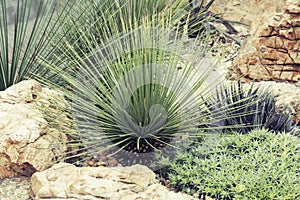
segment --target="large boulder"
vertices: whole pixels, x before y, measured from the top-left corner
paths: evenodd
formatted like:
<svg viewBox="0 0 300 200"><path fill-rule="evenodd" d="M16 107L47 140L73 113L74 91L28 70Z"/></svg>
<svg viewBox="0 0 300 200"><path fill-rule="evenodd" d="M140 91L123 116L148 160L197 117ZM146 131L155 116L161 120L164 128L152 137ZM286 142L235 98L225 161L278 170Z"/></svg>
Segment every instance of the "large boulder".
<svg viewBox="0 0 300 200"><path fill-rule="evenodd" d="M229 75L228 78L235 79L239 77L243 77L243 80L248 81L274 80L275 81L286 81L300 85L300 7L300 0L286 0L284 6L284 12L270 12L266 14L258 15L256 21L251 24L250 32L250 36L245 40L245 44L241 51L240 57L236 59Z"/></svg>
<svg viewBox="0 0 300 200"><path fill-rule="evenodd" d="M48 111L50 113L58 113L59 109L53 105L54 100L63 102L64 98L62 94L46 88L42 88L38 82L31 80L27 80L14 85L4 91L0 92L0 174L0 178L11 177L21 175L29 176L36 171L40 171L50 167L58 160L63 158L67 150L66 142L68 137L49 125L49 120L44 116L44 111ZM64 118L60 118L62 121L68 117L64 116Z"/></svg>
<svg viewBox="0 0 300 200"><path fill-rule="evenodd" d="M169 199L184 200L190 200L197 199L188 195L171 191L169 191L166 187L159 184L155 177L155 173L151 171L148 167L141 165L135 165L128 167L112 167L112 168L100 166L101 167L77 167L71 164L63 163L59 163L47 170L34 173L31 178L32 198L36 200L45 199L49 200L53 199L64 199L68 200L75 199L89 199L94 200L98 199L117 200L165 200Z"/></svg>

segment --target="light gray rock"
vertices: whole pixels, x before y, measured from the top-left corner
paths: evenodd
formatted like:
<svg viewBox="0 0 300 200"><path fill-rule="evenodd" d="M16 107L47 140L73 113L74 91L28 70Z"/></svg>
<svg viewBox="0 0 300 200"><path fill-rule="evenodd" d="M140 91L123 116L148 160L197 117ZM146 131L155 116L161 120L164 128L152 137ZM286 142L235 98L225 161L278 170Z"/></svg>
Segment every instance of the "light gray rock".
<svg viewBox="0 0 300 200"><path fill-rule="evenodd" d="M33 194L32 198L36 200L45 199L86 199L94 200L98 199L117 200L165 200L169 199L184 200L191 200L195 198L185 194L169 191L166 187L159 184L155 178L155 174L148 167L141 165L135 165L128 167L112 167L112 168L100 166L101 167L77 167L71 164L64 163L60 163L44 171L34 173L31 178L31 186Z"/></svg>

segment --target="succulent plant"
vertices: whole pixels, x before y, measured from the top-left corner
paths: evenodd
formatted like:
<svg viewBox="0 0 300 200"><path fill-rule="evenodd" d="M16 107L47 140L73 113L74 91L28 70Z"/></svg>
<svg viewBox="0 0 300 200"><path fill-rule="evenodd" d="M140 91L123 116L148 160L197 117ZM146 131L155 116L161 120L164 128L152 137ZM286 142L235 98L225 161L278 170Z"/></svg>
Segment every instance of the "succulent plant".
<svg viewBox="0 0 300 200"><path fill-rule="evenodd" d="M275 102L276 97L272 92L262 88L253 88L253 85L247 92L242 86L242 84L239 80L237 83L233 84L229 87L222 85L216 90L216 96L206 103L211 113L211 123L208 125L212 131L214 129L220 129L223 131L237 131L245 134L254 129L261 129L263 128L273 132L291 132L294 127L292 124L292 117L286 105L280 108L276 107Z"/></svg>
<svg viewBox="0 0 300 200"><path fill-rule="evenodd" d="M119 18L111 18L103 25L102 38L107 39L99 44L99 39L90 36L93 30L79 31L88 51L83 50L79 53L76 45L69 44L60 47L61 54L55 59L67 60L64 64L68 70L61 70L60 65L49 62L42 63L51 70L53 74L59 74L67 83L68 87L59 87L71 102L73 115L79 138L80 153L76 155L83 154L86 159L90 156L98 157L102 155L113 156L123 165L129 165L134 163L149 164L154 160L154 151L161 151L170 152L181 141L186 137L193 137L197 133L199 117L199 105L205 104L200 94L211 90L208 86L204 87L204 83L213 66L203 66L201 73L192 65L201 61L205 50L198 45L206 42L205 38L199 38L188 41L186 35L173 30L173 26L166 24L172 22L165 13L159 13L151 16L152 20L142 21L142 26L132 29L131 25L125 26L122 34L111 35L109 31L113 27L118 26ZM184 59L183 54L192 54L194 59L188 60ZM50 87L57 86L52 83L48 83ZM162 17L165 20L159 21Z"/></svg>
<svg viewBox="0 0 300 200"><path fill-rule="evenodd" d="M70 145L79 147L79 151L74 151L70 157L80 157L84 160L90 157L112 156L124 165L138 163L150 165L155 158L155 151L161 151L170 155L173 151L190 138L197 137L200 121L206 120L207 114L202 115L205 104L209 99L213 84L207 85L206 81L214 65L199 65L203 58L208 35L199 36L193 39L188 38L187 32L183 32L175 24L179 10L163 9L159 12L147 13L141 17L136 19L120 8L119 0L115 0L112 5L108 1L101 1L100 15L94 19L88 16L94 16L94 12L84 8L92 8L89 4L85 7L84 0L76 9L75 16L79 15L78 21L72 21L65 29L71 33L75 33L75 40L69 38L70 35L66 34L52 60L43 60L42 64L51 71L51 74L58 74L67 84L59 85L49 81L43 76L41 80L50 87L56 87L63 92L71 103L72 109L67 112L72 113L78 135ZM93 28L88 28L85 19L102 24ZM107 7L116 6L112 14ZM186 54L193 56L186 60ZM131 4L123 4L127 6Z"/></svg>

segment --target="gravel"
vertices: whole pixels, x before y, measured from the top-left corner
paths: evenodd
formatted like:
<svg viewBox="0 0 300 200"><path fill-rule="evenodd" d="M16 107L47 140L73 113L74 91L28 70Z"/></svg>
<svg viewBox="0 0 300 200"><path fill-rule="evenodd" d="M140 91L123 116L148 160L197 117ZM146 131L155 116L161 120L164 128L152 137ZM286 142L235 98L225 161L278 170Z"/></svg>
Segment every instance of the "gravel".
<svg viewBox="0 0 300 200"><path fill-rule="evenodd" d="M30 189L30 178L28 177L16 177L14 178L10 178L0 179L0 199L3 200L31 200L30 195L29 197Z"/></svg>

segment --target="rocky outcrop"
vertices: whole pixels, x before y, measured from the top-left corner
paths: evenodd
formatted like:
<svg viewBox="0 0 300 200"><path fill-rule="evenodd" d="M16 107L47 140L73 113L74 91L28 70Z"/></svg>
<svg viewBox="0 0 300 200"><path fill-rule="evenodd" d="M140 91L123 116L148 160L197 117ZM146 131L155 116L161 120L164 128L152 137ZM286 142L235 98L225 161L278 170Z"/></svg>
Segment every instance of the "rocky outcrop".
<svg viewBox="0 0 300 200"><path fill-rule="evenodd" d="M266 80L285 81L298 84L300 85L300 0L287 0L285 3L285 13L269 13L269 20L266 15L262 15L262 19L257 19L257 23L261 26L256 25L257 29L250 31L250 37L246 40L246 44L242 51L241 57L237 59L234 63L232 70L229 74L228 78L235 79L238 77L243 77L243 80L252 80L257 81ZM255 49L250 47L254 45Z"/></svg>
<svg viewBox="0 0 300 200"><path fill-rule="evenodd" d="M46 169L53 165L55 161L62 158L68 148L65 143L67 139L66 135L60 133L58 130L51 127L45 117L43 111L47 111L51 113L57 113L59 109L55 108L51 102L60 100L63 101L63 95L57 92L44 88L42 88L38 82L31 80L27 80L14 85L4 91L0 92L0 174L0 178L11 177L19 175L30 176L33 172ZM63 121L64 118L59 118Z"/></svg>
<svg viewBox="0 0 300 200"><path fill-rule="evenodd" d="M36 200L43 199L51 200L58 199L89 199L94 200L98 199L117 200L165 200L169 199L184 200L188 200L197 199L185 194L169 191L166 187L159 184L155 178L155 174L148 167L141 165L135 165L128 167L77 167L71 164L63 163L59 163L49 169L42 172L36 172L31 178L32 198Z"/></svg>

